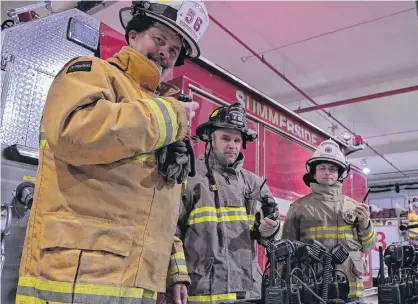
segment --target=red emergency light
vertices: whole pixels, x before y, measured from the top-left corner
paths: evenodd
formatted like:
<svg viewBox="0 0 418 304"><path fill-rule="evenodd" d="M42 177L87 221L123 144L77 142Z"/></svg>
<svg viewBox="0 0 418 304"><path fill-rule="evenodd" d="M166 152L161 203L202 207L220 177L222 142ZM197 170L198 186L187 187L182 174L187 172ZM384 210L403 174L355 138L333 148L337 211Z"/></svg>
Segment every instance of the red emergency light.
<svg viewBox="0 0 418 304"><path fill-rule="evenodd" d="M363 138L359 135L355 135L353 138L353 144L354 146L358 146L362 144L363 144Z"/></svg>

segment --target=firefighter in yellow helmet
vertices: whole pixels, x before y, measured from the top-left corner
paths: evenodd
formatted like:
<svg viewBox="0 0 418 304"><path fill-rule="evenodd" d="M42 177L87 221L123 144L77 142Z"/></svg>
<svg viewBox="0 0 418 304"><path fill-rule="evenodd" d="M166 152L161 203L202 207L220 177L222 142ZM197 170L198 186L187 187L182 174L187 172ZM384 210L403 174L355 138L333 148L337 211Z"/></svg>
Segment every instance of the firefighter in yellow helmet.
<svg viewBox="0 0 418 304"><path fill-rule="evenodd" d="M350 166L336 142L330 139L321 143L312 157L306 163L307 173L304 177L304 181L311 188L312 193L305 196L292 203L283 226L282 239L296 240L304 242L314 239L320 242L329 249L340 243L349 251L349 258L341 265L337 265L338 269L345 273L349 282L349 300L360 300L364 292L362 276L366 269L360 252L368 252L374 248L376 241L375 231L371 220L367 205L359 203L341 193L343 180L348 176Z"/></svg>
<svg viewBox="0 0 418 304"><path fill-rule="evenodd" d="M188 123L198 105L194 102L184 103L170 96L179 91L161 82L176 65L181 65L186 57L195 58L200 54L198 44L208 25L208 14L203 3L197 0L180 2L160 1L135 1L132 6L121 10L120 19L126 30L127 45L110 59L104 60L94 57L80 57L72 60L64 66L51 85L43 113L40 137L39 166L36 182L33 207L30 216L21 263L16 303L155 303L157 292L164 292L176 281L189 282L188 271L178 265L185 264L181 241L175 235L181 191L181 178L169 183L160 169L168 167L158 165L156 154L163 149L180 151L179 156L188 155L183 150L183 139L188 131ZM184 170L180 176L187 177L187 166ZM166 158L176 163L176 157ZM180 299L178 291L175 296L179 303Z"/></svg>

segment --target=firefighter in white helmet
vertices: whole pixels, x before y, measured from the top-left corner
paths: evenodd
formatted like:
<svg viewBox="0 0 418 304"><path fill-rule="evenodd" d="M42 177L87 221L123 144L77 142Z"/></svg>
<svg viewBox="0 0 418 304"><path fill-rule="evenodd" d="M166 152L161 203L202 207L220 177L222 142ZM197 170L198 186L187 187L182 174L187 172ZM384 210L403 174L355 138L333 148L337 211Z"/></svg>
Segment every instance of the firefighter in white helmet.
<svg viewBox="0 0 418 304"><path fill-rule="evenodd" d="M198 106L196 102L184 103L172 97L178 90L161 82L175 66L183 64L185 58L196 58L200 54L198 42L206 30L209 18L204 4L199 0L179 2L161 1L135 1L132 6L121 10L120 19L126 30L127 45L111 58L104 60L94 57L81 57L73 59L62 68L50 87L41 122L39 164L33 206L28 226L21 264L16 303L155 303L157 292L173 291L177 303L181 303L181 288L171 289L174 282L189 283L181 241L175 236L182 182L188 175L189 168L183 164L186 153L183 140L188 131L189 120ZM168 182L165 173L159 169L168 167L182 170L175 181ZM173 161L170 167L157 163L156 153L167 148L167 161ZM180 167L177 157L182 159Z"/></svg>
<svg viewBox="0 0 418 304"><path fill-rule="evenodd" d="M361 256L362 252L368 252L374 248L376 241L376 236L367 205L359 203L341 193L343 180L348 176L350 166L336 142L330 139L321 143L312 157L306 163L307 173L304 177L304 181L311 188L312 193L305 196L292 203L283 226L282 238L285 239L302 241L317 240L328 248L332 248L337 244L342 244L349 252L349 258L341 265L337 266L346 275L349 282L349 298L353 300L360 300L363 295L364 289L362 281L362 275L366 270Z"/></svg>

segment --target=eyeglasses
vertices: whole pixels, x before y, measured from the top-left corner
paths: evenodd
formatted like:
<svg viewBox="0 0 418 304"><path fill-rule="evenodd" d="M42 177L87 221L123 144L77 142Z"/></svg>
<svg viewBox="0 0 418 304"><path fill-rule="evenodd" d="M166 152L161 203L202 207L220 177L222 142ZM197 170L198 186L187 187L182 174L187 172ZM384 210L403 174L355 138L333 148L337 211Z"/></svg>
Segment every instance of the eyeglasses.
<svg viewBox="0 0 418 304"><path fill-rule="evenodd" d="M326 166L318 166L316 170L322 173L326 172L327 171L328 171L333 174L338 173L338 168L333 166L328 167Z"/></svg>

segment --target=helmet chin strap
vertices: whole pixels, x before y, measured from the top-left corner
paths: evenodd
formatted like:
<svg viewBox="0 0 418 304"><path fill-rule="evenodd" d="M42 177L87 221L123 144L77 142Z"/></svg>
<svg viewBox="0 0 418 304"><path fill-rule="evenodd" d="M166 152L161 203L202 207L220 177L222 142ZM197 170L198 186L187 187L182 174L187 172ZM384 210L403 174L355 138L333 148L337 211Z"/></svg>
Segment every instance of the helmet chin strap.
<svg viewBox="0 0 418 304"><path fill-rule="evenodd" d="M209 187L211 191L216 192L217 192L217 188L215 180L213 174L212 170L209 163L209 156L211 152L212 151L213 151L212 139L209 140L211 141L206 142L205 147L205 163L207 170L207 175L209 182Z"/></svg>

